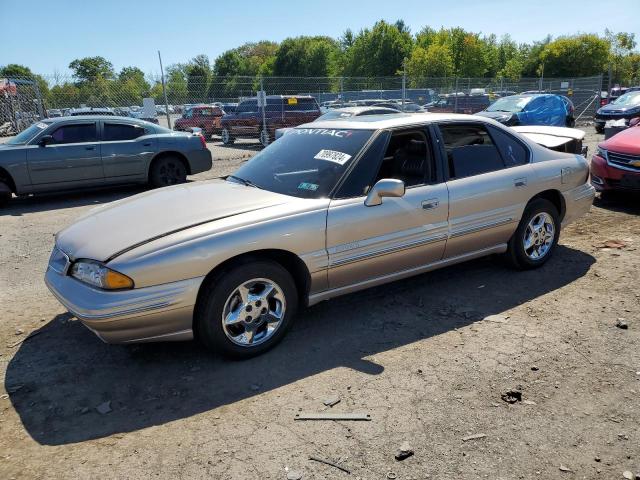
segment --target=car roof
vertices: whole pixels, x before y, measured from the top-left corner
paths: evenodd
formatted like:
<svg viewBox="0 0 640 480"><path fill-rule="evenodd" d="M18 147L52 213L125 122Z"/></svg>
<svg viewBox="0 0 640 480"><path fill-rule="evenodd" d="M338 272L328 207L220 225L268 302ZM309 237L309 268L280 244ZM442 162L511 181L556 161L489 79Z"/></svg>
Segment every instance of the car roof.
<svg viewBox="0 0 640 480"><path fill-rule="evenodd" d="M373 110L379 111L380 110L386 110L393 111L394 109L382 106L352 106L348 107L337 108L329 111L331 112L342 112L351 113L355 115L365 112Z"/></svg>
<svg viewBox="0 0 640 480"><path fill-rule="evenodd" d="M356 116L345 119L323 120L318 120L314 122L301 125L296 128L325 128L329 129L370 130L386 129L407 126L431 123L432 122L453 120L463 122L470 122L496 124L496 122L488 118L473 115L442 113L403 113L378 115Z"/></svg>
<svg viewBox="0 0 640 480"><path fill-rule="evenodd" d="M43 122L50 123L56 123L70 121L98 120L105 120L111 122L115 120L120 121L127 121L133 123L141 123L145 121L142 119L138 119L130 117L113 115L107 115L95 114L93 115L81 115L67 116L48 118L43 120Z"/></svg>

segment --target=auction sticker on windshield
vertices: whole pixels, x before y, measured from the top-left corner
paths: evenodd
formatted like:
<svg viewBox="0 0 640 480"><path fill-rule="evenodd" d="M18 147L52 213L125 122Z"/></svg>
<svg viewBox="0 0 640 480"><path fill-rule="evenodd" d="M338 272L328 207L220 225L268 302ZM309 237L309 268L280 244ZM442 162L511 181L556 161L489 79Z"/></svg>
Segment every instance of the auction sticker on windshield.
<svg viewBox="0 0 640 480"><path fill-rule="evenodd" d="M329 161L343 165L351 158L351 155L341 152L332 150L322 149L313 157L316 159Z"/></svg>

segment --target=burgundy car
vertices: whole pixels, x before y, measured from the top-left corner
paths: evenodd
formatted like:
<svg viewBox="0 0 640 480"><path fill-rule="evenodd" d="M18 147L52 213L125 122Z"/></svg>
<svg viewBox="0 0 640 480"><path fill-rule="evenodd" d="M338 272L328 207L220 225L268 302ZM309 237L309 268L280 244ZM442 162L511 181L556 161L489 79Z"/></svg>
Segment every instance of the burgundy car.
<svg viewBox="0 0 640 480"><path fill-rule="evenodd" d="M311 96L291 95L272 95L266 97L266 107L264 111L264 120L262 109L258 105L257 98L248 99L239 103L235 112L224 115L221 122L221 138L225 145L232 144L236 138L251 138L258 139L265 146L275 139L275 130L280 128L293 127L313 121L322 114L315 98Z"/></svg>
<svg viewBox="0 0 640 480"><path fill-rule="evenodd" d="M174 130L181 131L187 131L191 128L195 127L201 129L206 139L212 135L220 132L220 121L225 112L219 106L203 105L198 105L188 109L183 113L182 117L176 120L174 124Z"/></svg>
<svg viewBox="0 0 640 480"><path fill-rule="evenodd" d="M600 143L591 161L591 183L599 192L606 192L614 190L636 191L640 192L640 126L633 126Z"/></svg>

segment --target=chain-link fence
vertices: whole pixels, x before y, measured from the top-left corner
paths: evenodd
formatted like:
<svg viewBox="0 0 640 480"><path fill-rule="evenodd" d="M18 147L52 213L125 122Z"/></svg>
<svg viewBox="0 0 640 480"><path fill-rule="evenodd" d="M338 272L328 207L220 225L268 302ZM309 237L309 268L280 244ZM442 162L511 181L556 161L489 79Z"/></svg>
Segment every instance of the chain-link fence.
<svg viewBox="0 0 640 480"><path fill-rule="evenodd" d="M598 106L603 76L556 79L524 78L517 81L483 78L427 78L398 76L374 78L334 77L252 77L233 76L187 77L171 75L165 77L166 105L162 79L158 76L85 80L44 76L46 91L40 92L33 88L31 101L9 102L20 106L13 109L13 116L33 120L40 116L60 116L92 111L147 119L174 129L185 130L195 127L200 128L215 141L227 144L269 142L277 135L276 130L312 121L321 114L337 107L356 106L377 106L410 112L427 111L473 113L485 109L498 98L525 92L545 92L559 94L571 100L575 109L573 115L578 124L590 120ZM153 99L154 106L149 101L143 106L143 98ZM27 125L15 122L17 130ZM45 105L41 112L33 105ZM5 92L5 99L13 94Z"/></svg>
<svg viewBox="0 0 640 480"><path fill-rule="evenodd" d="M44 101L38 83L32 79L14 78L0 78L0 135L12 135L26 128L39 119L46 115L44 107Z"/></svg>

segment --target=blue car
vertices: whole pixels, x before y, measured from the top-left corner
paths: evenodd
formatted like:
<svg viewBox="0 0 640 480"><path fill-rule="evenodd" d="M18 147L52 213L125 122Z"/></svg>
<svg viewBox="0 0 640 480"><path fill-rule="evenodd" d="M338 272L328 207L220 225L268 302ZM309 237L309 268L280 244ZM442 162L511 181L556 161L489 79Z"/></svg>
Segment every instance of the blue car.
<svg viewBox="0 0 640 480"><path fill-rule="evenodd" d="M560 95L550 94L521 94L500 98L486 109L476 114L491 118L509 126L518 125L539 125L569 127L573 127L575 123L573 116L573 106L570 100Z"/></svg>

